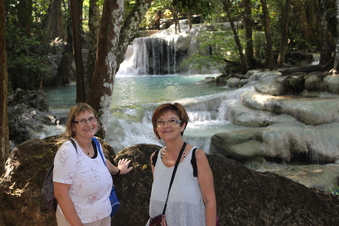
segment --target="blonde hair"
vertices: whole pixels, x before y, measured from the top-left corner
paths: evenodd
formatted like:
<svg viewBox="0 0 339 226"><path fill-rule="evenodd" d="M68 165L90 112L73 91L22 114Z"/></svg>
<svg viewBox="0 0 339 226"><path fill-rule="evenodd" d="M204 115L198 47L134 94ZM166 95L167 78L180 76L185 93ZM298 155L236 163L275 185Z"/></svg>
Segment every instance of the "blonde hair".
<svg viewBox="0 0 339 226"><path fill-rule="evenodd" d="M76 115L77 116L82 113L89 112L93 113L97 119L98 117L98 116L95 110L89 105L85 103L79 103L70 108L66 125L66 129L65 133L68 138L74 137L76 135L72 128ZM101 123L98 123L98 129L100 124Z"/></svg>
<svg viewBox="0 0 339 226"><path fill-rule="evenodd" d="M179 119L181 120L181 124L179 125L184 125L182 124L186 123L186 125L184 129L181 133L181 136L183 136L184 130L185 130L188 123L189 119L188 115L185 109L181 104L177 103L172 104L170 103L166 103L161 105L154 111L154 112L152 116L152 121L154 134L160 139L160 137L157 131L157 125L156 121L164 114L169 111L170 111L178 115Z"/></svg>

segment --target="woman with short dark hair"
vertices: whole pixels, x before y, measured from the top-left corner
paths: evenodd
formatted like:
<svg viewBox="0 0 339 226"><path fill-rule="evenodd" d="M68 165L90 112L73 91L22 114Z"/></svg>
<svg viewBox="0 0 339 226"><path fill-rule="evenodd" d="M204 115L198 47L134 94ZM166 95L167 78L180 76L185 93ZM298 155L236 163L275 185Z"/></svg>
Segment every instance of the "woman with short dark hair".
<svg viewBox="0 0 339 226"><path fill-rule="evenodd" d="M216 204L213 175L206 156L202 150L184 142L182 136L185 130L189 120L187 113L183 106L178 103L167 103L159 106L153 114L152 118L153 130L156 136L164 141L165 147L161 148L158 152L153 153L150 158L153 176L153 181L150 202L150 208L149 210L150 218L154 218L163 212L171 178L174 166L179 156L179 151L183 150L168 198L165 214L168 226L216 226ZM191 160L195 158L197 170L197 175L193 174L193 166Z"/></svg>

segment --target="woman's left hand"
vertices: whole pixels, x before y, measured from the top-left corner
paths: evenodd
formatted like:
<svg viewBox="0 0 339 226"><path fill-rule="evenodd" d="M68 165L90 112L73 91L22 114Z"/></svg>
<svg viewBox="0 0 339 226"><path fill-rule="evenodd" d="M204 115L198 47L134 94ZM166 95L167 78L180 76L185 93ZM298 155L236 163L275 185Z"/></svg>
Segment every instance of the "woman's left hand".
<svg viewBox="0 0 339 226"><path fill-rule="evenodd" d="M118 163L118 167L120 171L120 173L121 175L129 173L133 168L133 166L129 166L129 165L131 161L132 160L124 159L120 159Z"/></svg>

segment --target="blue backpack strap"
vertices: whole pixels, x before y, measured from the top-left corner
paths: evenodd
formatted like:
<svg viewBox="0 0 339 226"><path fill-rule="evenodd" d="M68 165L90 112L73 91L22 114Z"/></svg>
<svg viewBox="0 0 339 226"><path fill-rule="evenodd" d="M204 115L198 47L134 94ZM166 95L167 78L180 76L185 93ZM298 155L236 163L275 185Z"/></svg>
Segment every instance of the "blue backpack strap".
<svg viewBox="0 0 339 226"><path fill-rule="evenodd" d="M197 166L196 159L196 154L195 156L197 148L194 148L192 151L192 155L191 162L193 169L193 176L196 177L198 176Z"/></svg>
<svg viewBox="0 0 339 226"><path fill-rule="evenodd" d="M99 141L94 137L92 139L95 143L98 151L106 167L106 164L105 159L102 152L102 151L100 147Z"/></svg>
<svg viewBox="0 0 339 226"><path fill-rule="evenodd" d="M158 154L160 150L156 150L158 151L155 151L153 156L152 159L152 164L155 168L155 166L158 156Z"/></svg>

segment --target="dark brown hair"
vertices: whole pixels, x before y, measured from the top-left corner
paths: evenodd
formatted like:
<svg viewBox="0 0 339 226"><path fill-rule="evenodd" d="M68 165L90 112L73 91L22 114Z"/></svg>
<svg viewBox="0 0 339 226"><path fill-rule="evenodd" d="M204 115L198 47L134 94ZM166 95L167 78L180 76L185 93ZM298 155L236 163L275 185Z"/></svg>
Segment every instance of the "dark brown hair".
<svg viewBox="0 0 339 226"><path fill-rule="evenodd" d="M154 111L154 112L152 116L152 122L154 134L160 139L160 137L157 131L157 125L156 121L164 114L169 111L170 111L178 115L179 119L181 120L181 124L179 125L184 125L182 124L186 123L186 125L184 129L181 133L181 136L183 136L184 130L185 130L188 123L189 119L188 115L185 109L181 104L177 103L172 104L170 103L166 103L161 105Z"/></svg>

